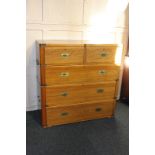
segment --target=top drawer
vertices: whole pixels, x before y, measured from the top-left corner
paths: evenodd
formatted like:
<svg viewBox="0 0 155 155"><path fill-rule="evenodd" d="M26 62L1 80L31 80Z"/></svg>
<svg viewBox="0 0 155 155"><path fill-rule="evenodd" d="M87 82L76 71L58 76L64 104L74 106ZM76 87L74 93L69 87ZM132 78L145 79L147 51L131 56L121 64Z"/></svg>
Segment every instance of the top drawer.
<svg viewBox="0 0 155 155"><path fill-rule="evenodd" d="M90 64L91 63L100 63L105 64L103 63L110 64L114 64L115 62L115 58L116 50L117 46L87 46L86 49L87 52L86 57L86 63Z"/></svg>
<svg viewBox="0 0 155 155"><path fill-rule="evenodd" d="M63 65L67 64L65 65L72 64L83 64L83 62L84 48L82 47L45 47L45 64L56 65Z"/></svg>

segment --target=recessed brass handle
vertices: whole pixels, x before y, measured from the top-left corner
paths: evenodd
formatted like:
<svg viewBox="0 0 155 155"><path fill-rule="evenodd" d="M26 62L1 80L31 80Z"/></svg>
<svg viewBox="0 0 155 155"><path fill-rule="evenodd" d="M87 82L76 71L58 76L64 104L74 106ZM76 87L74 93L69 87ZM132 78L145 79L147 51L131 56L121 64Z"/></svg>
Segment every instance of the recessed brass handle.
<svg viewBox="0 0 155 155"><path fill-rule="evenodd" d="M97 113L98 112L102 111L102 108L97 108L95 109Z"/></svg>
<svg viewBox="0 0 155 155"><path fill-rule="evenodd" d="M66 58L67 58L71 55L68 53L61 53L61 57Z"/></svg>
<svg viewBox="0 0 155 155"><path fill-rule="evenodd" d="M64 92L59 95L66 97L64 96L68 96L68 92Z"/></svg>
<svg viewBox="0 0 155 155"><path fill-rule="evenodd" d="M108 72L105 70L99 70L99 74L102 75L104 75Z"/></svg>
<svg viewBox="0 0 155 155"><path fill-rule="evenodd" d="M70 113L66 112L64 112L60 114L62 115L60 116L66 116Z"/></svg>
<svg viewBox="0 0 155 155"><path fill-rule="evenodd" d="M61 72L60 75L62 77L68 77L70 75L69 72Z"/></svg>
<svg viewBox="0 0 155 155"><path fill-rule="evenodd" d="M104 91L104 89L102 88L97 88L96 92L99 93L103 93Z"/></svg>
<svg viewBox="0 0 155 155"><path fill-rule="evenodd" d="M106 57L108 54L109 53L104 51L100 53L101 58L102 57Z"/></svg>

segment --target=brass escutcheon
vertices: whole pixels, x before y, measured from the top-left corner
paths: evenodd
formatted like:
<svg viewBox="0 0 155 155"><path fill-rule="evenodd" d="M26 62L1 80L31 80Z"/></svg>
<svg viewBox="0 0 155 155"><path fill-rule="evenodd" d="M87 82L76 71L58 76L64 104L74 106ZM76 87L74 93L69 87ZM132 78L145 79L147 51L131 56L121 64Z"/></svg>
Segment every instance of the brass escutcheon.
<svg viewBox="0 0 155 155"><path fill-rule="evenodd" d="M71 55L68 53L61 53L61 57L66 58L67 58Z"/></svg>
<svg viewBox="0 0 155 155"><path fill-rule="evenodd" d="M65 116L69 114L68 112L65 112L61 113L61 116Z"/></svg>
<svg viewBox="0 0 155 155"><path fill-rule="evenodd" d="M95 91L98 93L103 93L104 91L104 89L103 88L99 88Z"/></svg>
<svg viewBox="0 0 155 155"><path fill-rule="evenodd" d="M102 57L106 57L108 54L108 53L104 51L100 53L101 58Z"/></svg>
<svg viewBox="0 0 155 155"><path fill-rule="evenodd" d="M106 74L106 70L99 70L99 74L101 75L105 75Z"/></svg>
<svg viewBox="0 0 155 155"><path fill-rule="evenodd" d="M64 92L59 95L66 97L64 96L68 96L68 92Z"/></svg>
<svg viewBox="0 0 155 155"><path fill-rule="evenodd" d="M98 112L102 111L102 108L97 108L95 109L97 113Z"/></svg>
<svg viewBox="0 0 155 155"><path fill-rule="evenodd" d="M69 76L69 72L61 72L60 75L62 77L68 77Z"/></svg>

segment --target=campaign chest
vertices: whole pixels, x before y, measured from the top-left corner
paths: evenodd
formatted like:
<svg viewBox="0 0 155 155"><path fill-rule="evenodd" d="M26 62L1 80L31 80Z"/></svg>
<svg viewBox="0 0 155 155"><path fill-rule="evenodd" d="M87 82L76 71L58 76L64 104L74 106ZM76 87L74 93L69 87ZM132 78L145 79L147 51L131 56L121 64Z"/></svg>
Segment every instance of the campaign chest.
<svg viewBox="0 0 155 155"><path fill-rule="evenodd" d="M120 66L115 64L116 54L118 45L114 44L99 44L89 43L86 41L44 41L42 42L38 42L39 46L39 54L40 79L41 101L42 123L42 127L48 127L56 125L64 124L83 121L102 118L109 117L113 117L115 111L116 101L116 97L118 89L118 84L120 72Z"/></svg>

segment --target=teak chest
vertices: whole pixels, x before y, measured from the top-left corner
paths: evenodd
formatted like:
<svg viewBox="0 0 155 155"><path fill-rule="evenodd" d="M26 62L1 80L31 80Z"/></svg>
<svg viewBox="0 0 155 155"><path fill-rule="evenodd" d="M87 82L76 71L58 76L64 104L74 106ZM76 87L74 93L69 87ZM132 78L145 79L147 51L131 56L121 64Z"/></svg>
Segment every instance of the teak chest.
<svg viewBox="0 0 155 155"><path fill-rule="evenodd" d="M40 68L40 80L41 100L42 122L42 127L48 127L56 125L64 124L83 121L107 117L111 117L114 115L118 85L120 66L116 65L115 63L117 48L117 44L94 44L87 41L42 41L38 42L39 48L40 58L39 62Z"/></svg>

